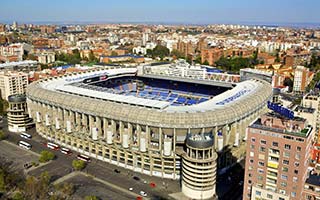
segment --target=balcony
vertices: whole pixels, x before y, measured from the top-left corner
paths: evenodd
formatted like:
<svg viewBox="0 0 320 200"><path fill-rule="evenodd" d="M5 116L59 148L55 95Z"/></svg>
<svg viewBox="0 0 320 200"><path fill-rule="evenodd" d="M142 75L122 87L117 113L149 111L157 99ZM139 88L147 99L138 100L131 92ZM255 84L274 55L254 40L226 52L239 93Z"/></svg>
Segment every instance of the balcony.
<svg viewBox="0 0 320 200"><path fill-rule="evenodd" d="M279 163L277 162L272 161L268 161L268 162L267 166L275 169L278 169Z"/></svg>

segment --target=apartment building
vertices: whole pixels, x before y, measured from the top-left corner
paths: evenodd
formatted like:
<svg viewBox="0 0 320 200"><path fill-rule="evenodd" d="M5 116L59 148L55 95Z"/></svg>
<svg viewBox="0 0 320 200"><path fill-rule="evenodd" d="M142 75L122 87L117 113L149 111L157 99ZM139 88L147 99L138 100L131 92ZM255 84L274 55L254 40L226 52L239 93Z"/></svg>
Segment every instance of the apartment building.
<svg viewBox="0 0 320 200"><path fill-rule="evenodd" d="M299 200L303 199L304 184L308 175L308 168L310 152L312 147L312 140L314 133L313 127L307 124L307 120L299 117L295 117L290 119L273 112L265 114L251 124L247 130L247 149L243 198L245 200L251 199L286 200Z"/></svg>
<svg viewBox="0 0 320 200"><path fill-rule="evenodd" d="M294 72L294 78L293 91L296 92L304 92L306 88L312 79L313 77L313 73L309 71L309 69L303 66L297 66Z"/></svg>
<svg viewBox="0 0 320 200"><path fill-rule="evenodd" d="M319 128L320 126L320 117L319 119L320 113L319 114L320 108L320 98L318 94L314 93L309 93L305 95L304 96L301 103L303 107L312 108L316 110L316 128Z"/></svg>
<svg viewBox="0 0 320 200"><path fill-rule="evenodd" d="M13 72L7 71L9 72L0 72L0 84L1 98L7 100L10 95L19 94L25 94L27 85L28 85L28 76L26 73L20 72Z"/></svg>

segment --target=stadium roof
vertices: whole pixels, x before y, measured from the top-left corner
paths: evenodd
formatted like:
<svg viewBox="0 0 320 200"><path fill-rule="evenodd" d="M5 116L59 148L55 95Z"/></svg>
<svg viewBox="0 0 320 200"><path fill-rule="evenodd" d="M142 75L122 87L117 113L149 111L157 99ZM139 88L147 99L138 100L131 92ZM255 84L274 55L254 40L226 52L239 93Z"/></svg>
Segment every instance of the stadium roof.
<svg viewBox="0 0 320 200"><path fill-rule="evenodd" d="M29 60L23 60L25 61L12 62L0 64L0 68L7 68L17 66L33 65L38 63L37 61Z"/></svg>
<svg viewBox="0 0 320 200"><path fill-rule="evenodd" d="M170 106L168 102L153 100L149 100L137 97L99 92L88 89L76 87L68 83L78 82L87 78L104 75L115 75L125 73L136 73L136 68L121 69L103 70L66 76L64 77L30 84L28 88L27 95L29 99L87 114L117 120L121 120L129 122L164 127L189 128L212 127L229 123L239 120L265 106L272 94L272 89L270 84L261 80L250 80L239 83L234 88L207 101L199 104L188 106Z"/></svg>

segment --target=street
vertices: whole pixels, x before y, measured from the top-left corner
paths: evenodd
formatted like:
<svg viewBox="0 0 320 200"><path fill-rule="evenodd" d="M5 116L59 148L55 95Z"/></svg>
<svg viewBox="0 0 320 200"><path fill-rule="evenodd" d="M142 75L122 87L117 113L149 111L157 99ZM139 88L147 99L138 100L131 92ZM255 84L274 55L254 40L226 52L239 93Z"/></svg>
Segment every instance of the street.
<svg viewBox="0 0 320 200"><path fill-rule="evenodd" d="M157 199L161 198L170 199L169 194L172 193L179 192L180 190L179 182L171 180L163 179L156 177L152 177L138 173L104 162L92 158L92 162L87 164L87 167L82 171L86 173L115 185L119 187L127 190L132 187L133 191L138 197L140 191L145 191L150 199ZM75 152L71 155L67 155L63 154L59 151L51 150L44 145L47 141L36 133L35 128L33 128L27 131L28 134L32 135L32 139L28 140L20 137L20 134L16 133L12 133L7 130L6 121L5 117L2 123L1 122L3 132L8 133L7 141L18 146L17 149L11 152L10 150L4 151L1 155L13 155L6 157L13 159L20 160L20 157L24 158L18 163L21 167L23 163L28 162L37 161L37 157L26 157L28 151L40 154L41 151L45 150L53 152L56 156L54 160L48 164L41 166L29 171L28 174L36 176L40 175L42 172L47 171L52 178L51 181L54 181L65 176L73 171L72 166L72 162L79 153ZM20 148L17 144L21 140L27 142L32 145L31 151ZM90 181L86 184L86 188L90 187L93 188L97 185L97 189L104 186L98 183ZM105 190L116 193L120 193L121 192L112 190L104 185ZM155 188L150 187L149 182L157 183ZM77 185L79 181L85 183L80 177L75 179ZM138 181L133 179L134 175L140 178ZM114 169L118 169L121 173L116 173ZM80 193L85 193L86 189L82 189ZM22 156L16 158L17 154ZM34 156L32 153L29 154ZM1 146L5 146L1 144ZM10 151L10 153L6 152Z"/></svg>

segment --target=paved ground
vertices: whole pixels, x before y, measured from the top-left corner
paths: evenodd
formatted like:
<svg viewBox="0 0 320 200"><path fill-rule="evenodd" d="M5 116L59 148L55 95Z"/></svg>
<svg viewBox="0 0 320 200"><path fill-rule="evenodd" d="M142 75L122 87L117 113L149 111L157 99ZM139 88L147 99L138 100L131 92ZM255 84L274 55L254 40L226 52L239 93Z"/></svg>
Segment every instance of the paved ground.
<svg viewBox="0 0 320 200"><path fill-rule="evenodd" d="M6 141L0 141L0 157L4 157L7 161L9 161L13 163L13 165L12 165L14 170L23 170L23 164L34 161L37 162L38 160L38 156L31 152L27 150L23 149L16 145L11 143L9 143Z"/></svg>
<svg viewBox="0 0 320 200"><path fill-rule="evenodd" d="M136 172L104 162L94 159L91 161L83 172L91 175L116 186L127 190L131 187L135 189L132 191L138 195L141 190L145 191L150 199L158 199L162 198L169 199L174 199L168 195L181 192L180 183L177 181L153 177ZM70 156L66 156L58 151L49 150L43 143L47 141L39 136L36 132L34 128L27 131L31 135L33 139L26 141L32 145L32 150L25 150L14 146L21 140L26 140L21 138L19 134L8 132L6 125L6 119L4 118L3 123L0 122L0 127L2 127L3 131L9 134L7 141L12 144L7 144L4 142L0 142L0 156L4 156L9 160L15 162L16 166L22 168L23 163L39 160L32 152L39 153L43 150L47 150L52 152L56 155L56 159L48 164L37 168L28 172L31 175L38 175L47 170L52 177L52 182L63 177L72 172L72 160L76 159L77 152ZM217 193L220 199L232 200L233 199L241 199L242 191L243 186L238 184L243 178L243 169L238 165L225 175L218 177L217 188ZM88 187L85 185L85 179L75 179L77 185L79 181L79 196L91 194L90 191L95 191L95 186L98 193L102 195L103 199L110 199L109 197L105 197L101 188L103 188L108 194L110 189L107 185L94 181L88 183ZM151 188L149 185L150 181L156 183L156 188ZM133 176L140 177L139 181L134 180ZM110 193L122 193L113 189ZM120 170L120 173L114 172L114 168ZM230 175L231 180L228 179ZM82 181L84 185L81 186Z"/></svg>
<svg viewBox="0 0 320 200"><path fill-rule="evenodd" d="M130 200L135 199L135 196L128 195L128 194L115 189L111 187L108 187L102 183L96 181L89 177L82 175L77 175L77 176L70 178L64 182L71 183L75 186L75 192L73 196L73 199L77 200L79 199L83 199L84 196L89 195L93 195L99 197L100 199L117 200Z"/></svg>
<svg viewBox="0 0 320 200"><path fill-rule="evenodd" d="M94 159L92 159L92 162L88 164L83 172L84 172L122 188L128 190L128 188L133 187L135 191L132 191L138 195L141 190L145 191L150 199L158 199L162 198L169 199L173 199L168 195L171 193L175 193L180 191L179 182L171 180L163 179L156 177L152 177L135 172L107 163ZM76 151L73 155L69 156L63 154L59 151L55 151L47 148L43 143L47 142L46 140L39 136L34 128L27 131L31 135L33 139L26 141L32 145L32 149L28 151L39 153L44 150L47 150L52 152L56 155L56 159L48 164L37 168L28 172L28 174L37 176L46 171L51 175L52 179L51 181L55 181L60 178L72 172L72 160L76 159ZM6 118L1 125L4 132L8 133L8 137L7 141L13 144L17 144L21 140L26 140L21 138L19 134L15 133L11 133L7 130L6 123ZM156 183L156 188L151 188L149 184L151 182ZM134 180L132 176L136 176L141 179L138 181ZM120 173L114 172L114 168L120 170ZM21 149L17 149L20 151L25 153L26 151ZM108 190L108 187L105 188ZM25 159L29 161L29 159Z"/></svg>

